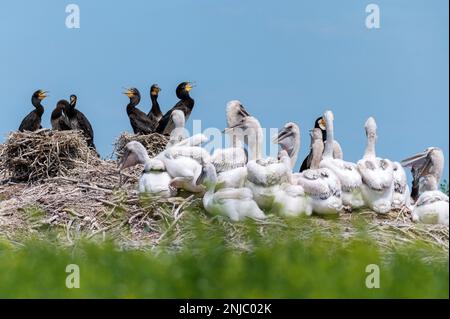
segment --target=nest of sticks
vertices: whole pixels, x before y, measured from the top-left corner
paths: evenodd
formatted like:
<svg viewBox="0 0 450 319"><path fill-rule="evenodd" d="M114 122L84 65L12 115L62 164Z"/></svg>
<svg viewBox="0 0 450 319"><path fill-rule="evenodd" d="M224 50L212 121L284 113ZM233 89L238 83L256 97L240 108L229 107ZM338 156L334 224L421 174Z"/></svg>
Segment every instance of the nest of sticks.
<svg viewBox="0 0 450 319"><path fill-rule="evenodd" d="M225 219L212 218L203 209L200 197L191 194L167 199L139 195L136 189L142 167L129 168L120 177L115 160L100 160L92 150L88 148L80 132L54 132L46 130L33 133L12 133L5 144L0 146L0 168L4 174L28 180L41 179L39 183L21 183L11 178L0 184L0 236L19 243L24 239L47 238L51 233L61 245L72 245L79 239L105 240L112 239L124 248L154 249L168 243L175 248L195 237L190 225L192 217L199 218L196 223L212 225L218 222L225 231L226 240L229 245L244 251L251 251L251 242L246 241L248 224L232 223ZM448 258L449 244L448 226L415 224L411 220L409 210L400 210L381 215L368 211L341 214L338 218L330 219L313 217L294 225L284 218L270 215L266 220L255 222L261 234L279 229L281 234L291 227L295 227L300 239L315 229L325 236L334 237L343 240L357 235L360 218L367 222L366 234L374 239L382 249L394 250L404 244L414 242L418 240L440 248L443 253L435 258ZM158 134L146 135L135 135L123 133L115 143L115 153L119 155L127 142L134 140L141 142L147 149L150 156L154 156L165 148L167 137Z"/></svg>
<svg viewBox="0 0 450 319"><path fill-rule="evenodd" d="M140 142L146 148L148 153L150 157L154 157L165 149L167 144L169 140L169 137L158 133L154 133L146 135L136 134L131 134L124 131L117 139L114 144L114 150L113 155L119 156L123 154L123 150L127 143L134 141Z"/></svg>
<svg viewBox="0 0 450 319"><path fill-rule="evenodd" d="M0 167L3 177L22 182L32 182L58 176L67 176L71 170L77 167L88 164L92 164L99 161L98 157L94 150L88 147L81 131L56 131L43 129L35 132L14 132L9 135L6 141L0 148Z"/></svg>

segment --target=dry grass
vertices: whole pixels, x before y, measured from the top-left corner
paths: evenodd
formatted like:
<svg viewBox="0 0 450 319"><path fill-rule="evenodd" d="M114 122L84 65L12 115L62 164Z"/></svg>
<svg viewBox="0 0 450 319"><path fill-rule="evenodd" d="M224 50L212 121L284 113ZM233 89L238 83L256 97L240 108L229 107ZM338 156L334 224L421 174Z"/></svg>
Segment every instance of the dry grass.
<svg viewBox="0 0 450 319"><path fill-rule="evenodd" d="M70 170L84 163L94 163L98 161L97 156L94 151L87 146L80 131L65 131L65 132L43 129L36 132L14 132L9 135L4 145L0 150L0 166L5 175L16 181L36 181L57 176L66 176Z"/></svg>
<svg viewBox="0 0 450 319"><path fill-rule="evenodd" d="M156 133L154 133L147 135L141 135L131 134L124 131L117 139L114 144L114 148L113 155L120 155L123 149L128 142L133 141L137 141L141 143L146 148L148 152L150 157L154 157L155 156L165 149L168 141L169 140L167 136Z"/></svg>
<svg viewBox="0 0 450 319"><path fill-rule="evenodd" d="M164 199L141 196L136 192L137 182L142 167L127 170L120 179L116 161L110 160L104 161L92 156L89 149L83 149L80 153L73 149L78 143L76 133L55 134L47 131L35 133L31 140L41 140L44 146L32 151L25 137L32 133L13 134L5 145L0 148L1 154L18 154L19 158L30 162L33 155L28 155L19 145L25 145L25 149L42 159L44 163L37 162L25 169L21 161L8 158L1 160L4 175L8 175L8 169L12 169L12 175L18 173L28 177L29 183L19 183L9 179L0 186L0 235L10 241L19 243L27 239L53 237L58 244L66 246L75 244L79 239L102 240L112 239L124 248L154 249L162 245L176 248L186 241L194 239L195 224L202 224L207 228L223 230L228 244L242 251L252 250L251 242L247 240L249 230L254 226L263 239L268 234L267 238L281 237L286 233L292 234L300 240L315 232L340 240L351 238L361 232L361 224L365 225L364 230L382 249L393 250L405 244L419 241L438 247L448 259L449 240L448 227L439 225L421 225L412 223L409 212L405 210L392 212L384 216L368 211L341 214L338 218L330 219L315 217L293 221L270 215L267 220L251 223L230 223L227 219L209 217L203 210L200 198L187 194L178 198ZM136 137L147 138L147 146L156 152L162 146L154 141L167 141L164 136L154 137ZM123 133L116 145L117 153L131 137ZM75 145L66 144L70 136ZM56 153L64 157L55 160ZM53 155L49 156L44 150L50 150ZM39 182L35 179L40 176Z"/></svg>

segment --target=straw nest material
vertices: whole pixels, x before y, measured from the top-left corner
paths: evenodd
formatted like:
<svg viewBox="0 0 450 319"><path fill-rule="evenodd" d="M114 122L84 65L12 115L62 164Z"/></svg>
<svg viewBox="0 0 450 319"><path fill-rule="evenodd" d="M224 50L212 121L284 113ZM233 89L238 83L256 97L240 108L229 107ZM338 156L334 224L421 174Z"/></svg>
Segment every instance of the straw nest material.
<svg viewBox="0 0 450 319"><path fill-rule="evenodd" d="M41 183L17 183L10 179L4 183L0 183L0 237L19 244L26 239L51 239L62 245L74 245L80 238L99 241L111 239L124 248L152 249L160 247L176 248L195 239L195 225L200 224L223 229L226 242L231 246L243 251L252 251L252 242L248 240L249 223L233 223L223 218L213 218L203 210L201 197L189 194L166 199L140 195L136 190L142 167L129 168L120 175L115 160L100 160L87 148L80 134L75 132L43 132L35 133L13 133L5 145L0 146L2 161L15 168L13 154L25 159L33 169L26 170L23 163L19 172L27 172L27 176L42 177ZM276 216L269 216L266 220L253 222L261 236L275 232L281 236L286 233L295 233L300 241L314 232L341 241L358 235L362 221L365 226L364 232L378 244L381 249L392 251L405 244L419 241L438 248L442 253L427 259L448 258L449 244L449 231L447 226L413 224L409 210L393 211L383 216L367 210L353 213L343 213L337 218L331 219L314 216L297 222ZM116 143L116 149L121 150L130 140L138 140L146 146L151 156L163 149L167 138L160 135L138 136L123 133ZM40 165L29 159L39 157ZM35 144L38 140L46 146ZM273 236L267 236L268 240L273 240ZM56 159L54 154L59 154L60 158Z"/></svg>
<svg viewBox="0 0 450 319"><path fill-rule="evenodd" d="M126 144L132 141L136 141L141 143L146 148L148 153L151 158L155 156L164 150L169 140L167 136L158 133L154 133L146 135L136 134L132 134L125 132L119 136L114 144L114 155L120 156L121 155Z"/></svg>
<svg viewBox="0 0 450 319"><path fill-rule="evenodd" d="M71 169L84 164L96 162L99 160L95 151L88 147L82 134L80 131L56 131L44 129L34 132L14 132L9 135L5 143L0 149L0 167L3 174L15 181L24 181L29 182L57 176L64 176L68 175Z"/></svg>

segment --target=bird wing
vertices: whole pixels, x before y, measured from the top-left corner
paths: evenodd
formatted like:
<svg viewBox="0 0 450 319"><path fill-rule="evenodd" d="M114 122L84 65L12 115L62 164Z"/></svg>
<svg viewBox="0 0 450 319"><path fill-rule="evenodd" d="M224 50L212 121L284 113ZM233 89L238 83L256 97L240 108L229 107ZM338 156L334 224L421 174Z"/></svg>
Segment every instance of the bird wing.
<svg viewBox="0 0 450 319"><path fill-rule="evenodd" d="M27 130L28 131L34 131L38 129L39 129L41 121L35 110L33 110L23 119L19 127L19 131L23 132L23 131Z"/></svg>
<svg viewBox="0 0 450 319"><path fill-rule="evenodd" d="M164 114L164 115L160 120L156 129L156 132L162 134L166 134L166 135L170 134L173 129L174 129L174 124L171 118L171 115L174 110L182 110L185 116L185 121L187 121L191 112L191 110L185 105L184 101L179 101L174 107Z"/></svg>
<svg viewBox="0 0 450 319"><path fill-rule="evenodd" d="M211 157L211 162L216 169L217 174L218 173L245 166L247 159L245 152L242 148L227 148L223 149L216 149Z"/></svg>
<svg viewBox="0 0 450 319"><path fill-rule="evenodd" d="M199 163L200 164L210 162L210 154L204 149L200 147L180 146L174 146L162 152L165 154L176 159L176 158L183 157L188 157L193 159Z"/></svg>
<svg viewBox="0 0 450 319"><path fill-rule="evenodd" d="M236 200L251 200L253 199L253 195L250 189L246 188L223 188L221 189L220 189L214 193L214 201L218 202L218 203L222 204L224 201L233 199Z"/></svg>
<svg viewBox="0 0 450 319"><path fill-rule="evenodd" d="M145 114L145 113L137 109L136 109L131 113L129 115L130 121L136 134L141 133L145 134L149 134L152 133L152 124L150 120Z"/></svg>

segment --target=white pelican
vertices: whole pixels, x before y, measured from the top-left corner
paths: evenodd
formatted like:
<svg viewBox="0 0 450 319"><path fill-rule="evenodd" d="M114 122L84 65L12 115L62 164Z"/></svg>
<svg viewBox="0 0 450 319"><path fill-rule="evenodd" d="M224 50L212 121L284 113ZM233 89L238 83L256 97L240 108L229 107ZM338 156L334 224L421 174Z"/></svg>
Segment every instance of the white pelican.
<svg viewBox="0 0 450 319"><path fill-rule="evenodd" d="M443 153L441 149L436 147L429 147L423 152L419 153L400 162L403 167L411 167L411 171L413 176L413 182L412 187L411 196L414 201L418 199L419 193L419 182L421 177L431 174L435 177L436 181L440 181L442 174L444 166L444 157Z"/></svg>
<svg viewBox="0 0 450 319"><path fill-rule="evenodd" d="M306 195L310 198L312 209L316 214L330 215L331 214L337 214L342 210L341 187L340 182L336 175L330 170L327 168L319 168L324 148L322 134L320 128L316 128L310 131L311 139L311 156L310 168L301 173L297 173L293 175L294 182L303 187Z"/></svg>
<svg viewBox="0 0 450 319"><path fill-rule="evenodd" d="M324 118L326 123L327 139L325 143L325 147L322 159L320 163L320 167L330 169L339 179L341 185L343 205L353 208L358 208L364 206L364 201L361 192L362 179L357 169L356 164L339 159L333 159L334 133L333 123L334 117L332 111L325 111Z"/></svg>
<svg viewBox="0 0 450 319"><path fill-rule="evenodd" d="M203 184L207 188L203 198L203 204L206 211L213 215L217 215L228 216L233 221L240 221L246 218L259 219L267 218L260 209L253 199L253 196L251 190L247 188L222 188L216 191L217 176L214 166L210 163L206 163L203 167L202 172L197 181L197 184Z"/></svg>
<svg viewBox="0 0 450 319"><path fill-rule="evenodd" d="M410 208L410 190L408 185L405 171L399 162L393 162L393 170L394 190L392 200L392 208L396 209L400 209L404 207Z"/></svg>
<svg viewBox="0 0 450 319"><path fill-rule="evenodd" d="M295 167L298 156L298 153L300 149L300 145L301 141L300 136L300 130L297 124L291 122L287 122L281 130L279 130L279 134L274 138L274 142L280 145L281 149L286 151L289 156L291 160L291 170Z"/></svg>
<svg viewBox="0 0 450 319"><path fill-rule="evenodd" d="M181 142L187 138L187 133L185 127L185 116L182 110L174 110L170 115L172 121L174 125L174 128L170 134L170 138L166 148L169 148Z"/></svg>
<svg viewBox="0 0 450 319"><path fill-rule="evenodd" d="M172 153L166 151L163 156L158 158L162 160L164 164L167 171L172 178L169 185L178 189L183 189L195 193L202 193L205 189L201 185L197 185L196 182L201 173L202 169L201 165L198 161L191 157L185 156L180 156L174 157Z"/></svg>
<svg viewBox="0 0 450 319"><path fill-rule="evenodd" d="M324 144L327 139L326 128L325 121L322 116L318 118L317 118L315 122L314 128L317 128L321 130L322 140ZM341 147L339 143L335 140L334 142L333 149L333 157L339 159L343 159L343 152ZM302 172L310 168L313 155L311 151L310 152L307 156L302 163L300 168L300 172Z"/></svg>
<svg viewBox="0 0 450 319"><path fill-rule="evenodd" d="M237 100L233 100L229 102L228 102L226 106L226 110L227 124L229 128L233 127L239 123L244 117L250 116L250 115L241 103L241 102Z"/></svg>
<svg viewBox="0 0 450 319"><path fill-rule="evenodd" d="M237 124L232 129L239 129L239 136L246 138L248 143L249 157L249 161L247 164L247 179L244 185L251 189L255 200L260 208L269 210L272 206L275 194L283 183L290 183L292 175L291 168L291 162L289 156L284 156L279 160L272 158L262 158L263 140L263 134L261 126L258 120L254 117L250 116L246 116Z"/></svg>
<svg viewBox="0 0 450 319"><path fill-rule="evenodd" d="M393 165L391 161L377 157L375 147L377 136L377 126L374 118L370 117L365 124L365 131L367 139L367 146L363 158L357 162L357 167L362 179L363 183L361 187L363 197L367 206L377 213L384 214L389 212L392 207L392 200L394 188L393 171Z"/></svg>
<svg viewBox="0 0 450 319"><path fill-rule="evenodd" d="M224 130L231 135L232 146L227 148L219 149L215 150L211 157L211 162L215 167L218 178L218 184L220 187L231 188L239 188L244 186L244 183L247 177L247 170L246 166L247 160L247 155L242 141L242 137L238 137L230 131Z"/></svg>
<svg viewBox="0 0 450 319"><path fill-rule="evenodd" d="M146 192L163 197L170 197L176 195L176 189L171 187L170 188L171 177L165 170L164 163L157 159L150 159L144 146L140 143L136 141L130 141L125 147L124 153L120 160L119 164L120 170L140 164L144 164L144 170L139 180L139 192L142 193Z"/></svg>
<svg viewBox="0 0 450 319"><path fill-rule="evenodd" d="M440 224L449 225L449 197L445 194L438 190L438 183L435 176L431 173L420 178L419 186L420 188L420 195L412 210L412 217L413 221L431 224Z"/></svg>

